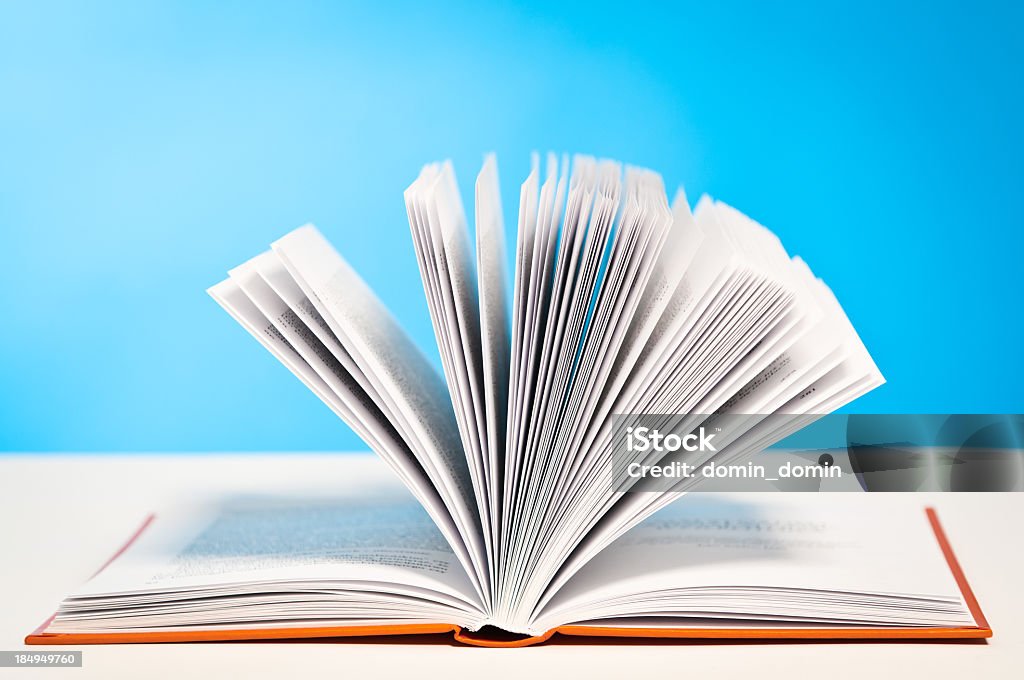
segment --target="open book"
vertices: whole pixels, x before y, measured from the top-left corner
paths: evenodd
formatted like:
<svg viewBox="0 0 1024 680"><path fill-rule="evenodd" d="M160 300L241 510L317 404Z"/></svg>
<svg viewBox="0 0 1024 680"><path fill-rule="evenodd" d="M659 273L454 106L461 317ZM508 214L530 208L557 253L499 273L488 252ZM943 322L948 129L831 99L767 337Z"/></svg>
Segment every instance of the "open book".
<svg viewBox="0 0 1024 680"><path fill-rule="evenodd" d="M633 492L615 477L617 414L677 414L688 432L720 414L753 414L698 454L702 460L729 461L754 453L884 382L832 292L768 230L725 204L703 197L692 212L681 190L670 205L658 174L588 157L548 158L542 177L538 161L521 187L512 292L507 291L504 223L494 156L487 158L475 184L475 249L451 164L428 164L404 195L443 373L417 347L369 287L312 225L290 232L208 292L384 459L417 502L353 499L315 504L235 505L156 520L104 571L62 604L56 616L30 642L228 639L458 630L462 640L484 640L495 631L537 640L556 630L584 634L775 635L856 637L881 630L896 636L980 636L988 634L948 550L923 512L901 517L835 510L806 517L775 498L756 505L726 498L687 501L666 509L686 488L685 482L663 493Z"/></svg>

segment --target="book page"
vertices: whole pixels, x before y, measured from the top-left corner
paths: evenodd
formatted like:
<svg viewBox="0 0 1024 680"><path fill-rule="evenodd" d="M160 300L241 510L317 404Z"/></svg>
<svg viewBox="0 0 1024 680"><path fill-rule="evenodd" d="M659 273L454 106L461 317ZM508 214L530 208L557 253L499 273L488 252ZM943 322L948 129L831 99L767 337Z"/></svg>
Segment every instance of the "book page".
<svg viewBox="0 0 1024 680"><path fill-rule="evenodd" d="M451 162L425 166L416 181L405 191L407 213L430 315L471 480L488 558L486 570L490 572L492 531L490 490L491 486L485 396L486 387L477 278L470 247L468 225Z"/></svg>
<svg viewBox="0 0 1024 680"><path fill-rule="evenodd" d="M369 287L311 224L294 231L272 244L272 248L347 351L358 363L410 438L407 442L448 507L473 558L475 580L479 585L485 581L486 551L469 469L445 382Z"/></svg>
<svg viewBox="0 0 1024 680"><path fill-rule="evenodd" d="M497 544L504 468L510 367L510 334L509 303L506 282L506 258L505 231L500 194L496 157L491 153L486 159L476 181L476 215L477 263L484 386L486 410L486 472L493 544Z"/></svg>
<svg viewBox="0 0 1024 680"><path fill-rule="evenodd" d="M623 192L623 208L605 248L594 251L594 255L605 252L604 274L589 282L585 276L575 282L581 301L590 301L585 305L565 305L560 315L574 314L579 322L568 343L563 345L554 380L542 391L540 415L531 419L542 425L532 433L532 446L526 451L534 472L525 485L528 492L522 501L517 570L535 575L550 556L550 538L558 525L565 521L564 514L554 509L565 500L563 483L585 450L580 448L580 434L592 423L598 397L606 386L613 358L621 351L626 329L622 319L631 319L654 269L672 222L660 176L628 167ZM540 580L535 578L516 596L522 601L521 611L530 607L540 593ZM565 224L578 224L573 192L571 196ZM571 237L562 235L563 244Z"/></svg>
<svg viewBox="0 0 1024 680"><path fill-rule="evenodd" d="M634 616L684 614L702 610L731 616L762 615L756 601L774 602L774 613L799 619L815 618L928 625L974 625L924 512L913 499L808 494L797 498L782 495L703 493L689 495L628 531L575 574L546 605L538 618L538 630L577 620L621 615L632 606ZM656 594L658 603L645 605L639 602ZM608 604L628 601L633 605L618 608Z"/></svg>
<svg viewBox="0 0 1024 680"><path fill-rule="evenodd" d="M314 498L240 498L184 511L180 508L157 514L154 521L124 553L74 594L73 598L133 593L199 590L261 583L263 592L275 591L274 582L331 582L338 588L356 588L371 582L377 590L430 598L468 610L480 607L474 587L448 544L421 506L407 497L394 493L380 497Z"/></svg>
<svg viewBox="0 0 1024 680"><path fill-rule="evenodd" d="M880 376L835 299L798 259L790 260L775 235L726 206L703 197L696 212L704 238L700 253L676 290L678 295L702 301L679 306L690 311L681 315L672 304L663 315L675 329L661 333L658 342L649 344L634 373L636 384L624 386L615 410L620 413L696 414L717 412L812 414L830 411L881 382ZM546 601L582 565L630 527L674 500L677 494L609 496L612 429L599 423L590 436L595 436L567 494L572 500L562 534L555 542L559 551L546 560L548 568L560 571L540 603ZM717 463L744 457L773 443L791 431L777 429L778 420L757 424L757 418L749 418L747 432L740 432L714 456ZM694 294L689 278L704 281L705 295ZM808 422L791 417L784 422L794 430ZM693 371L702 361L715 373ZM780 370L761 376L777 359Z"/></svg>
<svg viewBox="0 0 1024 680"><path fill-rule="evenodd" d="M315 333L302 323L300 314L308 314L299 307L289 307L256 271L272 273L267 261L276 259L272 253L266 253L232 271L233 277L209 289L211 296L256 339L287 367L362 438L391 468L427 511L453 547L467 571L472 570L472 559L448 508L404 441L368 395L362 392L334 354L325 345L315 346ZM283 290L276 277L269 277ZM242 287L243 282L249 290L249 295ZM330 343L331 338L320 333Z"/></svg>

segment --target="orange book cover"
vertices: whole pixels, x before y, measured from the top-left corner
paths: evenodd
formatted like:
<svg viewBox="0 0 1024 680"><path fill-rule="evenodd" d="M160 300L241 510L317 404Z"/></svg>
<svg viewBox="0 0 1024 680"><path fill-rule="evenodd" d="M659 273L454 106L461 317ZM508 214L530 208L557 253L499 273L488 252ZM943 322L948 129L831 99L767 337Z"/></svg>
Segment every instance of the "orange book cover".
<svg viewBox="0 0 1024 680"><path fill-rule="evenodd" d="M794 628L788 629L668 627L653 628L579 625L560 626L536 637L496 636L468 631L457 625L445 623L400 625L316 627L290 627L271 629L235 629L67 634L46 632L53 616L25 638L25 643L32 645L237 641L284 639L340 638L451 633L457 642L482 647L522 647L542 643L558 636L575 636L643 639L641 638L781 640L924 640L987 638L993 634L933 508L926 508L927 517L943 554L975 622L975 627L920 627ZM104 565L100 571L122 554L145 530L155 517L150 516L127 542Z"/></svg>

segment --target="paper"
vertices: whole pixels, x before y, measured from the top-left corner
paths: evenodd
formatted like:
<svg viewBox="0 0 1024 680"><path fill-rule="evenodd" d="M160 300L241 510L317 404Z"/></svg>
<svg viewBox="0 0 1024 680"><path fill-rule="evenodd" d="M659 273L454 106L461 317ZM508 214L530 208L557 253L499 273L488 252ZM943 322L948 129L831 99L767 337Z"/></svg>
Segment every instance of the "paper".
<svg viewBox="0 0 1024 680"><path fill-rule="evenodd" d="M666 509L626 533L575 575L545 607L535 626L541 630L573 621L613 617L621 614L671 617L660 625L689 625L684 619L716 616L735 619L762 617L851 624L964 626L974 624L921 508L905 502L894 512L891 505L862 498L803 497L797 501L774 495L695 494Z"/></svg>
<svg viewBox="0 0 1024 680"><path fill-rule="evenodd" d="M417 502L399 497L371 498L317 499L241 498L183 513L180 509L159 513L140 538L91 581L63 603L50 630L101 631L142 629L171 626L225 626L241 628L269 625L355 625L352 621L455 621L477 626L483 614L474 587L445 540Z"/></svg>
<svg viewBox="0 0 1024 680"><path fill-rule="evenodd" d="M504 229L496 160L488 155L475 183L475 247L451 162L427 164L405 192L408 220L444 374L438 374L353 269L311 225L290 233L211 291L226 308L380 454L428 511L465 571L489 623L511 630L528 630L556 610L590 617L573 590L598 597L597 581L581 586L628 533L691 488L685 480L664 494L619 494L612 485L616 467L630 462L613 458L616 414L658 414L659 422L691 428L741 414L741 425L717 434L718 447L697 461L724 464L748 456L884 381L833 294L801 259L791 257L774 233L725 204L703 196L692 212L681 189L670 209L660 175L610 161L548 154L543 169L537 155L520 193L510 322L505 288ZM668 609L622 602L622 610L603 609L603 616L643 619L672 616L774 619L765 611L732 611L724 604L709 615L707 593L686 592ZM810 614L786 613L787 620L844 621L845 613L821 607ZM656 464L657 454L643 453L638 462Z"/></svg>

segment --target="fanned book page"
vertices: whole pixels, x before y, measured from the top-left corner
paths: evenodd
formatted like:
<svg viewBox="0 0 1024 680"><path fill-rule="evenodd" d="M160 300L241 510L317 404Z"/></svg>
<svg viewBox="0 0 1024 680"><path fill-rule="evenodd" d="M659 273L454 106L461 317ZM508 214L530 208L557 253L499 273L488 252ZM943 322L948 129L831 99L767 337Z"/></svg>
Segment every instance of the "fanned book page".
<svg viewBox="0 0 1024 680"><path fill-rule="evenodd" d="M460 630L467 641L494 629L538 640L556 630L574 634L751 636L751 631L792 637L861 636L979 637L990 634L934 518L921 511L873 512L819 502L811 520L801 508L772 497L754 505L742 497L692 498L666 508L690 488L685 480L657 491L623 480L624 466L651 460L621 453L617 422L635 413L689 433L718 423L716 444L693 453L698 464L740 461L883 383L883 379L835 296L803 260L790 256L774 233L725 204L704 196L693 210L681 188L670 202L660 175L605 159L536 157L520 191L511 281L506 278L506 233L496 158L488 155L476 180L472 225L450 162L427 164L403 195L440 361L438 371L365 282L313 225L288 233L209 290L211 296L385 460L413 499L351 499L221 508L159 516L107 569L69 598L32 642L230 639Z"/></svg>

